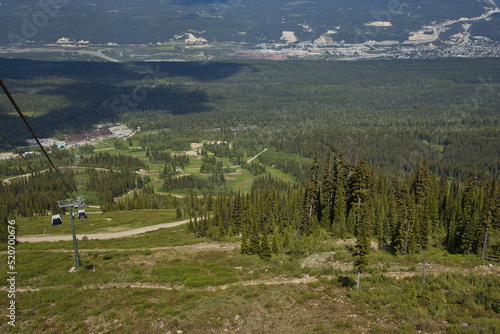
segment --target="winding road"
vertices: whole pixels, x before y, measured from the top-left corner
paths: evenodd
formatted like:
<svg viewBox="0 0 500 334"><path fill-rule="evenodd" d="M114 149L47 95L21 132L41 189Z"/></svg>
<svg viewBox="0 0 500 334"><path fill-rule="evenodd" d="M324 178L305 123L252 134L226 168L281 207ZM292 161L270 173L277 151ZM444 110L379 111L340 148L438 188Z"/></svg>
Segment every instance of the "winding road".
<svg viewBox="0 0 500 334"><path fill-rule="evenodd" d="M427 38L421 39L417 39L413 41L409 40L404 43L416 45L435 42L437 40L438 40L443 28L454 24L460 22L464 22L477 21L487 19L493 14L500 13L500 9L497 7L492 9L485 13L477 17L467 18L463 17L459 19L453 20L448 20L442 23L437 24L433 26L427 27L433 30L433 34ZM492 3L496 6L494 2Z"/></svg>

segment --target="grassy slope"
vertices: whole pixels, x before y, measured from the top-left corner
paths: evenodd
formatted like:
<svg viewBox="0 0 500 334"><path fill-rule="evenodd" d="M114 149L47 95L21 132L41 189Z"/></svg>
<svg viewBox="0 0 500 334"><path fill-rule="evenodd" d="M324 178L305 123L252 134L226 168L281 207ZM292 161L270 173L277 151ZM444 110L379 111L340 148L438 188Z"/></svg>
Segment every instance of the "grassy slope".
<svg viewBox="0 0 500 334"><path fill-rule="evenodd" d="M0 330L7 333L44 332L49 333L80 332L124 333L181 331L191 333L229 332L252 333L414 333L418 331L460 333L494 333L500 326L500 296L496 288L500 282L499 267L479 260L475 257L457 256L434 250L427 253L426 282L421 292L420 256L398 257L379 251L371 253L369 271L362 276L360 292L356 292L352 264L352 250L349 242L342 246L329 240L314 249L308 249L303 256L330 251L312 261L277 255L267 262L239 254L237 242L206 244L207 239L198 239L181 227L147 233L143 236L111 240L83 240L79 242L81 260L84 268L75 273L67 273L73 263L72 242L21 244L17 246L17 327L13 328L2 322ZM176 216L174 210L147 211L95 214L86 222L77 222L78 230L99 228L103 231L116 228L115 224L133 226L163 222ZM253 176L243 169L241 175L233 175L228 184L239 184L245 191ZM19 232L43 229L46 217L35 217L24 224ZM266 165L269 172L287 179L281 172ZM0 262L7 263L7 254L1 253ZM1 272L0 279L6 281L6 272ZM194 162L189 168L202 166L199 162ZM301 263L310 263L308 267L301 267ZM70 229L67 223L60 228ZM85 265L96 270L85 270ZM6 316L3 307L0 316ZM134 152L138 156L146 153Z"/></svg>
<svg viewBox="0 0 500 334"><path fill-rule="evenodd" d="M95 270L81 270L75 273L66 272L72 264L73 256L71 251L31 251L24 245L18 245L18 269L17 284L18 328L12 328L3 323L0 330L10 333L33 332L59 333L64 332L146 333L176 331L199 333L239 332L245 333L413 333L420 331L431 333L493 333L500 327L500 297L496 288L500 282L499 266L492 267L474 257L448 255L439 251L431 251L425 256L428 261L426 281L423 290L419 292L421 284L419 257L396 257L381 251L374 251L370 257L371 262L370 271L362 276L360 291L356 293L350 246L337 246L329 242L322 250L337 250L309 267L301 267L301 261L288 257L278 256L265 263L254 257L241 255L233 243L195 245L175 248L116 250L89 247L80 253L83 265L91 265ZM180 241L191 242L191 237L179 228L152 233L163 239L162 246L169 246ZM150 247L147 237L137 239ZM0 254L0 261L6 261L6 254Z"/></svg>
<svg viewBox="0 0 500 334"><path fill-rule="evenodd" d="M89 210L89 218L86 220L81 220L75 219L75 227L78 234L87 233L102 233L117 232L147 226L171 222L181 220L176 217L176 209L165 209L163 210L142 210L127 212L117 212L93 213ZM16 221L19 227L18 231L18 235L37 235L41 234L52 235L66 235L71 234L71 230L69 216L63 216L63 225L59 226L50 226L51 216L37 216L25 218L17 218Z"/></svg>
<svg viewBox="0 0 500 334"><path fill-rule="evenodd" d="M102 213L99 208L90 208L86 209L90 215L88 220L75 220L76 229L77 233L104 233L121 231L180 220L176 216L175 209L155 210L145 210L129 212L110 212ZM64 221L62 226L50 227L50 216L37 216L26 218L17 218L18 227L18 235L67 235L71 233L68 215L62 217ZM146 162L150 166L148 175L152 176L152 183L157 191L161 192L162 181L159 177L159 172L163 167L164 163L150 163L144 150L125 149L119 150L113 148L113 140L107 140L95 146L96 153L121 154L129 154ZM226 188L235 190L250 191L252 182L257 176L252 175L249 171L236 166L234 172L226 174ZM192 156L190 160L190 165L186 166L185 173L190 174L200 175L199 171L202 164L200 157ZM274 176L293 183L293 177L267 165L266 170ZM81 171L77 176L79 184L85 184L88 178ZM219 158L225 166L233 166L228 158ZM175 191L171 193L181 196L185 195L187 191ZM133 147L137 147L138 142L133 140ZM179 155L184 152L175 152ZM133 193L124 196L133 196Z"/></svg>

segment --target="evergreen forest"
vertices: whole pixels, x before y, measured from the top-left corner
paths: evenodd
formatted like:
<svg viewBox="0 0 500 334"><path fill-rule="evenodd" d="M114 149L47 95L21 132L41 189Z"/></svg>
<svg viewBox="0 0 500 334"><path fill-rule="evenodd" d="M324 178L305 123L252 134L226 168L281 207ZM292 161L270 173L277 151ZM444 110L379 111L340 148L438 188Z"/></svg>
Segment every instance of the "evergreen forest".
<svg viewBox="0 0 500 334"><path fill-rule="evenodd" d="M0 75L40 139L52 136L61 142L68 136L125 124L131 132L127 137L110 136L67 145L46 147L51 164L39 148L26 144L30 136L7 99L0 97L0 144L4 153L15 153L15 157L0 160L0 212L2 251L8 250L10 227L15 221L18 276L19 324L25 332L110 332L181 332L206 333L210 332L345 333L495 333L499 327L500 301L498 290L500 250L500 62L495 59L440 59L421 61L244 61L137 63L56 62L0 59ZM73 244L62 237L71 235L69 209L59 201L82 196L86 202L76 209L85 209L89 219L75 220L82 267L73 272ZM51 227L51 215L61 214L63 225ZM304 325L287 324L290 314ZM0 324L0 329L14 333L15 329ZM1 252L0 259L7 261L7 252ZM72 322L80 313L85 319Z"/></svg>

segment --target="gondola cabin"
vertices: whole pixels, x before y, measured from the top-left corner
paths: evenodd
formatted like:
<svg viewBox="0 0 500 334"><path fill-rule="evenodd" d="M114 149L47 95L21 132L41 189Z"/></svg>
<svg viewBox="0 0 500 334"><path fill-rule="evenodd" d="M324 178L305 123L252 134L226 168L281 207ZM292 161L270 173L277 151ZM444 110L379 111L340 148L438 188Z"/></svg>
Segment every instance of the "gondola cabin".
<svg viewBox="0 0 500 334"><path fill-rule="evenodd" d="M78 219L83 220L83 219L87 219L88 217L88 216L85 210L81 209L79 210L78 211Z"/></svg>
<svg viewBox="0 0 500 334"><path fill-rule="evenodd" d="M53 215L52 218L51 225L53 226L57 226L62 225L62 219L60 214L55 214L57 215Z"/></svg>

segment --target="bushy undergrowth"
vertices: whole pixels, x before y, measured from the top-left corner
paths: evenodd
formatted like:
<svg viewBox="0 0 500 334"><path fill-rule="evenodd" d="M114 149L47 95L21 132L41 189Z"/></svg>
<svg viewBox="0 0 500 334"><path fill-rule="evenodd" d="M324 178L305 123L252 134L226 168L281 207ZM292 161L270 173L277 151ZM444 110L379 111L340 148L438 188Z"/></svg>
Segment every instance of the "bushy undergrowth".
<svg viewBox="0 0 500 334"><path fill-rule="evenodd" d="M75 264L70 242L64 243L68 251L57 251L60 243L49 246L45 244L19 245L18 259L18 287L31 287L33 292L18 292L19 317L24 320L23 331L52 333L90 331L116 333L152 332L161 329L173 331L181 330L194 333L233 331L248 333L243 324L251 324L253 317L271 314L265 329L278 333L356 333L366 329L371 333L496 333L500 325L500 276L480 269L490 267L478 257L450 254L440 248L430 248L419 254L404 256L381 250L370 250L368 269L363 272L359 292L356 288L351 239L339 243L327 237L313 236L294 241L291 254L282 253L264 261L256 255L242 255L239 248L225 248L215 244L207 248L195 246L159 249L142 249L139 242L160 246L204 241L187 234L182 227L149 233L140 238L100 241L87 240L80 243L82 268L75 273L67 272ZM319 259L320 267L301 266L305 258ZM312 278L312 283L305 285L290 282L308 275ZM291 316L302 321L302 325L295 323L290 328L287 320ZM421 261L426 260L425 280L421 280ZM6 261L6 254L0 254L0 261Z"/></svg>
<svg viewBox="0 0 500 334"><path fill-rule="evenodd" d="M419 276L398 279L380 275L368 276L362 280L363 288L356 292L352 290L346 293L356 305L367 312L379 312L393 314L395 321L403 327L407 326L407 330L402 330L401 333L412 333L416 330L432 333L442 332L447 333L496 333L500 325L500 294L497 288L500 283L500 278L496 275L482 275L455 273L446 273L428 276L423 286Z"/></svg>

